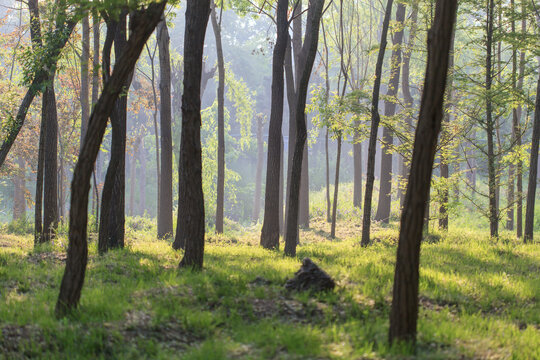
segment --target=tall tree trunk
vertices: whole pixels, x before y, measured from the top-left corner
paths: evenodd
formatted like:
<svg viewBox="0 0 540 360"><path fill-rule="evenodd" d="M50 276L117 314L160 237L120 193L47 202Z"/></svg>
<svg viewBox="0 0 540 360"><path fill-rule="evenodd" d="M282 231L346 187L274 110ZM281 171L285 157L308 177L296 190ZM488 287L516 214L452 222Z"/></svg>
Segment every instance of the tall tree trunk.
<svg viewBox="0 0 540 360"><path fill-rule="evenodd" d="M485 81L486 97L486 131L488 147L488 176L489 198L489 211L490 231L491 237L498 237L498 211L496 191L497 186L496 171L496 164L494 144L495 123L493 119L492 108L492 89L493 71L492 58L493 36L494 0L488 0L486 30L487 40L486 45L487 49L486 60L486 77Z"/></svg>
<svg viewBox="0 0 540 360"><path fill-rule="evenodd" d="M449 176L449 162L448 158L450 151L441 146L441 151L440 174L442 179L444 179L444 183L442 189L442 198L439 210L439 229L448 230L449 220L448 212L449 192L450 190L448 182ZM453 46L454 40L452 40L450 49L448 82L446 92L446 101L443 121L442 138L442 143L450 148L449 139L450 136L448 127L451 125L451 111L452 103L453 81L454 59L454 48Z"/></svg>
<svg viewBox="0 0 540 360"><path fill-rule="evenodd" d="M308 11L305 38L299 58L300 60L298 65L302 72L297 88L296 107L295 122L296 120L296 137L295 148L291 172L290 189L288 201L289 209L287 216L285 236L285 254L289 256L295 256L298 239L298 225L299 203L303 155L307 132L305 118L305 110L308 86L318 46L319 28L324 4L324 0L312 0Z"/></svg>
<svg viewBox="0 0 540 360"><path fill-rule="evenodd" d="M392 185L392 168L393 158L392 153L393 137L392 130L387 127L383 127L383 138L384 146L382 154L379 199L375 220L388 223L390 218ZM391 57L391 71L388 89L386 94L389 99L385 100L385 117L394 117L396 110L396 100L399 89L399 83L401 68L401 48L403 37L403 25L405 17L406 8L403 3L399 3L396 12L396 25L398 29L393 35L393 49Z"/></svg>
<svg viewBox="0 0 540 360"><path fill-rule="evenodd" d="M201 269L203 265L205 225L204 197L202 189L202 160L200 135L201 117L201 101L200 97L204 42L207 25L210 13L210 0L187 0L184 46L184 92L182 96L182 125L179 172L179 204L176 236L173 246L176 250L181 247L185 249L184 256L179 265L181 267L190 267L196 269Z"/></svg>
<svg viewBox="0 0 540 360"><path fill-rule="evenodd" d="M517 214L516 219L517 224L516 229L518 239L523 236L523 231L523 165L521 160L519 160L516 168L517 174L517 182L516 187L517 197L516 210ZM517 91L521 92L523 88L525 61L525 51L522 50L520 54L519 75L517 86ZM521 147L522 143L522 131L520 122L522 113L521 102L517 108L517 132L516 145ZM521 31L524 36L527 32L526 23L526 17L523 15L521 25ZM525 1L522 0L522 11L524 15L526 11Z"/></svg>
<svg viewBox="0 0 540 360"><path fill-rule="evenodd" d="M330 179L329 156L329 131L327 127L325 137L325 149L326 171L326 211L326 218L327 222L331 222L331 209L330 190L329 185L330 187Z"/></svg>
<svg viewBox="0 0 540 360"><path fill-rule="evenodd" d="M380 121L379 106L379 98L382 69L387 42L387 37L390 19L392 11L393 0L388 0L382 25L381 39L375 72L375 80L373 90L371 109L371 126L368 151L368 157L366 185L364 200L364 208L361 246L367 246L370 242L370 232L373 189L374 185L375 163L377 136Z"/></svg>
<svg viewBox="0 0 540 360"><path fill-rule="evenodd" d="M218 234L223 233L224 213L224 197L225 175L225 130L224 107L225 69L221 33L221 16L218 23L215 4L212 0L212 11L211 20L216 42L216 47L218 66L218 87L217 91L218 109L218 135L217 172L217 189L216 212L216 220L215 229Z"/></svg>
<svg viewBox="0 0 540 360"><path fill-rule="evenodd" d="M263 116L257 116L257 130L256 134L257 138L257 161L255 183L254 204L252 214L252 222L257 223L259 219L260 211L261 193L262 181L262 177L264 157L263 121Z"/></svg>
<svg viewBox="0 0 540 360"><path fill-rule="evenodd" d="M35 225L34 228L34 245L38 244L42 242L42 235L43 229L42 220L43 190L43 181L44 163L44 159L45 155L44 150L46 122L42 118L40 128L39 144L38 151L38 157L36 177L35 197L34 218Z"/></svg>
<svg viewBox="0 0 540 360"><path fill-rule="evenodd" d="M411 24L408 41L405 49L403 53L402 72L402 92L404 100L404 106L407 113L405 121L406 122L407 130L412 132L413 126L413 120L411 112L413 108L414 100L411 93L410 80L410 66L411 56L414 44L416 38L418 14L418 3L414 3L411 14ZM409 167L403 159L402 160L400 170L401 181L405 181L408 179L409 171ZM398 196L400 200L400 207L403 208L404 196L404 192L401 183L398 189Z"/></svg>
<svg viewBox="0 0 540 360"><path fill-rule="evenodd" d="M331 238L334 239L335 237L335 233L337 217L338 194L339 186L339 182L340 162L341 158L342 138L341 134L339 134L337 140L337 150L336 163L335 176L334 189L333 208L332 213L331 234Z"/></svg>
<svg viewBox="0 0 540 360"><path fill-rule="evenodd" d="M418 290L420 247L422 236L422 229L424 209L428 200L432 171L438 136L440 131L443 115L443 106L450 50L457 8L457 0L437 0L433 25L428 35L428 59L419 117L414 144L410 175L402 215L394 279L392 305L390 317L389 343L397 341L409 341L414 344L416 340L418 309Z"/></svg>
<svg viewBox="0 0 540 360"><path fill-rule="evenodd" d="M354 136L353 145L353 151L354 177L353 182L354 186L353 193L353 203L354 207L361 209L362 197L362 144L360 140L360 134L358 130L356 130L360 125L360 121L356 121L355 124Z"/></svg>
<svg viewBox="0 0 540 360"><path fill-rule="evenodd" d="M100 18L96 10L92 15L93 23L93 45L92 68L92 109L98 101L99 93L99 88L100 82L99 78L100 52ZM93 201L94 215L96 219L96 230L98 227L100 194L99 191L99 187L101 183L102 161L103 156L98 151L98 157L96 161L94 173L94 182ZM84 139L82 137L81 142L81 147Z"/></svg>
<svg viewBox="0 0 540 360"><path fill-rule="evenodd" d="M540 76L538 77L537 87L535 109L531 147L528 189L527 195L524 240L525 243L533 241L534 215L535 200L537 184L538 162L538 158L540 134Z"/></svg>
<svg viewBox="0 0 540 360"><path fill-rule="evenodd" d="M161 164L160 191L158 229L158 238L169 238L173 235L172 174L173 148L172 150L172 116L171 93L171 68L169 46L170 39L165 17L165 14L157 27L157 39L159 52L160 74L160 102L161 100L160 113L161 147Z"/></svg>
<svg viewBox="0 0 540 360"><path fill-rule="evenodd" d="M144 146L144 138L142 138L138 154L139 158L140 167L139 182L139 215L144 217L147 209L146 208L146 171L147 165L146 167L147 162L146 157L146 150Z"/></svg>
<svg viewBox="0 0 540 360"><path fill-rule="evenodd" d="M82 36L81 69L81 88L80 92L81 112L81 131L79 152L82 145L88 124L88 120L90 111L89 96L89 72L90 50L90 39L89 20L87 16L84 16L82 20Z"/></svg>
<svg viewBox="0 0 540 360"><path fill-rule="evenodd" d="M166 1L158 3L152 3L144 9L133 11L130 23L131 31L130 39L123 53L119 54L114 71L104 86L103 92L93 110L81 152L74 171L71 190L71 198L69 238L65 271L62 279L59 296L56 305L55 313L59 318L66 315L78 306L85 275L88 254L87 241L88 198L90 186L90 179L107 124L107 120L115 107L116 100L125 89L125 85L130 77L144 45L156 26L166 5Z"/></svg>
<svg viewBox="0 0 540 360"><path fill-rule="evenodd" d="M126 79L124 86L125 90L118 98L111 116L112 133L111 154L104 185L101 204L101 213L98 246L99 252L103 253L112 248L124 248L124 242L125 210L125 167L126 133L127 107L127 93L131 80L131 76ZM116 25L111 24L114 20L107 21L109 37L109 23L114 29L114 43L115 55L118 60L124 52L127 46L126 31L126 13L124 12L119 18ZM104 49L103 53L104 60L106 51ZM115 62L115 69L118 63Z"/></svg>
<svg viewBox="0 0 540 360"><path fill-rule="evenodd" d="M43 98L42 121L46 122L45 128L44 153L44 183L43 206L43 226L42 241L47 242L54 238L58 223L58 184L57 180L58 158L58 124L54 83L54 73L51 73L50 81L45 90Z"/></svg>
<svg viewBox="0 0 540 360"><path fill-rule="evenodd" d="M287 15L289 0L278 0L277 7L277 39L274 48L272 66L272 88L271 111L269 127L268 145L267 168L265 194L265 207L263 224L261 234L260 245L267 249L275 249L279 248L279 211L280 172L282 153L282 137L283 101L284 93L283 66L288 38L288 30Z"/></svg>

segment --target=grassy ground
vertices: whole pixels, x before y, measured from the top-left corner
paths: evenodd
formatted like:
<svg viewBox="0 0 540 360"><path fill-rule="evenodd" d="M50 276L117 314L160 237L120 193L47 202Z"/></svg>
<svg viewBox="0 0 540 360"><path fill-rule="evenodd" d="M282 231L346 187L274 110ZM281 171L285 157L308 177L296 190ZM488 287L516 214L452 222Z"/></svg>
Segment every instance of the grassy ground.
<svg viewBox="0 0 540 360"><path fill-rule="evenodd" d="M127 235L128 247L101 257L97 255L95 243L91 243L90 258L80 308L70 319L56 320L53 314L65 257L65 239L60 239L54 244L34 250L30 236L0 235L0 358L76 358L223 359L403 359L540 359L540 249L538 245L524 245L514 240L489 241L485 232L460 230L441 236L432 236L422 246L420 294L419 345L416 355L411 355L405 348L389 347L387 341L388 319L397 233L395 229L376 228L373 235L375 243L366 250L358 246L360 226L344 219L338 226L338 239L331 241L328 237L328 223L315 219L311 230L302 231L298 259L286 259L281 252L266 251L257 246L257 228L235 236L209 237L207 241L204 272L198 273L176 269L182 254L172 250L168 242L153 239L151 231L133 222ZM286 292L282 285L299 268L302 257L310 257L336 279L338 286L333 293L314 295Z"/></svg>

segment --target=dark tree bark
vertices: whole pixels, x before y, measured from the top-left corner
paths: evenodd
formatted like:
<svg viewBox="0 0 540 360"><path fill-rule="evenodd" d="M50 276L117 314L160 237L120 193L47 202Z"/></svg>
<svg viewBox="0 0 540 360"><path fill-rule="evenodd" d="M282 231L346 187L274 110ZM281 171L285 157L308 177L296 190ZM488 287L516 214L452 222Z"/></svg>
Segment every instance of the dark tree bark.
<svg viewBox="0 0 540 360"><path fill-rule="evenodd" d="M223 233L224 213L224 198L225 176L225 135L224 102L225 80L225 68L222 43L221 34L221 16L218 21L215 4L212 0L212 13L211 18L212 26L216 42L216 47L218 66L218 87L217 91L218 109L218 142L217 165L217 189L216 212L216 220L215 229L218 234Z"/></svg>
<svg viewBox="0 0 540 360"><path fill-rule="evenodd" d="M491 237L498 237L498 215L497 192L496 163L494 147L495 121L493 120L492 107L492 92L493 69L492 60L493 32L494 0L488 0L486 28L486 46L487 50L486 59L486 76L485 80L486 100L486 131L488 150L488 177L489 199L489 211L490 233Z"/></svg>
<svg viewBox="0 0 540 360"><path fill-rule="evenodd" d="M443 116L443 106L450 50L457 8L457 0L437 0L433 25L428 35L428 59L418 124L416 131L410 175L405 198L405 203L401 217L401 223L394 280L392 307L390 317L389 343L397 341L409 341L415 344L416 336L418 309L418 286L420 247L422 236L423 214L429 196L430 184L435 153Z"/></svg>
<svg viewBox="0 0 540 360"><path fill-rule="evenodd" d="M33 76L27 91L19 107L12 126L8 129L6 136L0 146L0 168L4 163L6 158L25 121L27 113L34 99L45 85L50 82L51 74L55 74L58 59L61 52L68 40L77 22L66 18L64 11L59 9L57 20L51 37L57 39L52 46L47 46L42 57L44 64ZM37 0L30 0L28 3L32 19L36 19L31 27L31 35L35 40L32 40L32 45L34 49L42 47L41 34L41 30L33 36L32 33L37 30L39 24L38 9Z"/></svg>
<svg viewBox="0 0 540 360"><path fill-rule="evenodd" d="M277 38L273 53L272 74L272 87L271 112L269 126L267 168L265 194L265 206L263 223L260 242L261 246L267 249L279 249L280 219L280 194L280 178L282 155L282 124L283 116L284 78L283 67L288 38L288 26L287 15L289 0L278 0L277 7Z"/></svg>
<svg viewBox="0 0 540 360"><path fill-rule="evenodd" d="M157 27L157 39L159 52L160 74L160 102L161 100L160 113L161 147L161 164L160 191L158 229L158 238L170 238L173 234L173 210L172 199L173 195L172 190L172 163L173 159L172 138L172 116L171 93L171 69L169 45L170 39L165 17L164 17Z"/></svg>
<svg viewBox="0 0 540 360"><path fill-rule="evenodd" d="M339 179L340 163L341 157L342 137L339 133L337 141L337 148L336 167L334 187L333 209L332 212L331 234L331 238L334 239L335 237L335 233L337 217L338 194L339 186Z"/></svg>
<svg viewBox="0 0 540 360"><path fill-rule="evenodd" d="M319 30L322 13L324 4L324 0L312 0L308 11L305 38L299 58L300 60L298 65L302 72L301 76L297 84L296 111L295 117L296 125L296 140L292 166L291 170L290 189L288 201L288 205L289 211L287 215L285 238L285 254L289 256L295 256L298 239L298 230L299 198L300 194L302 167L303 156L307 132L305 118L305 110L308 86L318 46Z"/></svg>
<svg viewBox="0 0 540 360"><path fill-rule="evenodd" d="M117 60L115 68L110 78L104 85L103 92L93 110L90 118L86 136L74 171L72 183L69 234L69 242L65 270L55 311L58 317L65 316L71 310L78 306L85 275L88 254L87 243L87 233L88 199L91 176L107 124L107 120L115 107L116 101L125 88L125 84L131 75L145 43L154 30L166 5L166 1L158 3L152 3L144 9L133 11L130 23L130 38L124 51Z"/></svg>
<svg viewBox="0 0 540 360"><path fill-rule="evenodd" d="M388 89L386 94L389 99L385 100L385 116L390 117L394 116L396 112L396 101L399 88L399 83L401 68L401 48L403 37L403 25L405 17L406 8L403 3L399 3L396 12L396 25L398 29L393 35L393 49L391 57L390 76ZM392 168L393 158L392 154L393 136L391 129L383 127L383 139L384 147L382 152L379 199L375 220L388 223L390 218L392 183Z"/></svg>
<svg viewBox="0 0 540 360"><path fill-rule="evenodd" d="M252 214L252 222L257 223L259 219L260 211L262 179L263 166L264 158L264 149L263 128L264 124L263 121L264 119L262 115L257 116L257 130L256 134L257 138L257 163L255 181L255 185L254 204Z"/></svg>
<svg viewBox="0 0 540 360"><path fill-rule="evenodd" d="M525 243L533 241L534 213L537 183L538 163L538 158L540 134L540 75L537 84L535 111L534 119L531 151L530 160L529 177L526 207L526 213L524 237L524 241Z"/></svg>
<svg viewBox="0 0 540 360"><path fill-rule="evenodd" d="M96 10L92 15L93 23L93 45L92 68L92 109L98 101L100 80L99 79L100 51L100 18ZM102 160L102 156L98 151L98 157L96 161L94 173L94 180L93 203L94 213L96 220L96 230L98 227L100 194L99 191L99 184L101 184ZM81 142L81 147L84 139L82 137Z"/></svg>
<svg viewBox="0 0 540 360"><path fill-rule="evenodd" d="M196 269L201 269L203 265L205 224L204 198L202 188L202 162L200 132L201 120L201 102L200 97L204 42L207 25L210 13L210 0L188 0L187 3L184 47L184 92L182 96L182 125L179 174L179 204L176 236L173 248L185 248L184 256L179 265L181 267L188 267Z"/></svg>
<svg viewBox="0 0 540 360"><path fill-rule="evenodd" d="M382 25L381 39L375 72L375 80L373 90L371 109L371 126L368 150L368 158L366 180L366 186L364 200L364 207L361 246L367 246L370 242L371 211L374 181L377 134L380 121L379 106L380 82L381 84L382 69L387 42L387 37L390 19L392 11L393 0L388 0L386 7L384 19Z"/></svg>
<svg viewBox="0 0 540 360"><path fill-rule="evenodd" d="M126 142L127 98L127 94L131 80L131 75L124 85L125 91L118 97L113 111L110 117L112 130L111 153L103 190L101 204L101 213L98 244L98 249L101 254L113 248L124 248L125 210L125 164ZM123 12L117 20L107 19L107 37L113 36L115 56L118 60L127 48L126 27L126 18L127 12ZM107 68L110 67L110 47L105 52L105 46L110 43L106 41L103 52L103 58L105 79L109 77ZM115 62L115 68L119 64Z"/></svg>
<svg viewBox="0 0 540 360"><path fill-rule="evenodd" d="M81 134L79 152L82 145L86 131L90 111L89 94L89 72L90 50L90 39L89 20L87 16L84 16L82 20L82 41L81 43L82 47L81 58L81 88L80 92L81 112Z"/></svg>

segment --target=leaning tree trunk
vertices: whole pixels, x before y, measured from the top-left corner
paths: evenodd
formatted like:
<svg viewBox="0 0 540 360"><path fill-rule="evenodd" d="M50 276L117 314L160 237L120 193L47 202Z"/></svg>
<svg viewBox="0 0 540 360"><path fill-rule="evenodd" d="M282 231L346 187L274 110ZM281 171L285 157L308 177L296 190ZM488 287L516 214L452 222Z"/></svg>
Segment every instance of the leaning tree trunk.
<svg viewBox="0 0 540 360"><path fill-rule="evenodd" d="M418 309L418 289L420 246L422 237L422 230L424 210L428 199L434 158L443 115L443 106L450 50L457 8L457 0L438 0L436 5L435 16L432 27L428 35L428 59L419 117L415 138L410 174L401 221L393 288L393 297L390 318L389 343L397 341L409 341L414 344L416 340Z"/></svg>
<svg viewBox="0 0 540 360"><path fill-rule="evenodd" d="M393 0L388 0L386 7L385 14L382 26L381 41L376 65L371 108L371 126L368 150L368 157L364 202L363 223L361 245L366 247L370 242L370 235L372 200L374 183L375 163L377 136L380 119L379 108L378 108L381 78L382 74L382 69L387 42L387 37L390 19L392 10Z"/></svg>
<svg viewBox="0 0 540 360"><path fill-rule="evenodd" d="M188 267L196 269L201 269L203 265L205 225L204 197L202 187L202 160L200 135L201 117L201 102L200 97L204 42L207 25L210 13L210 0L187 0L184 48L184 92L182 96L182 125L179 172L179 204L176 237L173 246L176 250L181 247L185 249L184 256L179 265L181 267Z"/></svg>
<svg viewBox="0 0 540 360"><path fill-rule="evenodd" d="M165 17L165 14L157 27L157 39L159 51L160 75L160 102L161 100L160 113L161 145L161 166L159 200L158 238L167 238L172 237L173 230L172 179L172 163L173 159L172 138L172 126L171 83L171 68L169 46L170 39Z"/></svg>
<svg viewBox="0 0 540 360"><path fill-rule="evenodd" d="M65 271L62 280L55 311L58 318L67 315L70 310L74 309L78 306L85 275L88 254L87 239L88 200L91 176L107 124L108 119L114 109L117 99L125 89L125 84L131 75L145 43L152 33L160 19L166 5L166 1L158 3L151 3L147 8L132 12L130 38L124 52L118 58L112 75L104 85L103 92L93 110L81 152L74 170L71 191L71 198L69 238Z"/></svg>
<svg viewBox="0 0 540 360"><path fill-rule="evenodd" d="M285 254L289 256L295 256L298 239L298 225L299 203L303 155L307 132L305 118L305 110L308 86L317 50L320 24L324 4L324 0L313 0L309 8L307 19L306 33L303 47L299 57L300 61L298 65L302 72L297 88L296 107L295 122L296 120L296 140L292 166L291 170L290 189L288 201L289 211L287 215L285 238Z"/></svg>
<svg viewBox="0 0 540 360"><path fill-rule="evenodd" d="M334 239L335 235L337 216L338 195L339 185L339 180L340 164L341 156L342 138L341 134L338 135L337 144L336 169L335 174L334 190L333 207L332 213L331 234L331 238Z"/></svg>
<svg viewBox="0 0 540 360"><path fill-rule="evenodd" d="M282 133L284 84L283 75L283 66L288 38L288 28L287 15L289 0L278 0L277 7L277 39L274 47L272 69L272 88L271 111L269 127L267 165L265 196L265 210L260 242L261 246L267 249L275 249L279 248L279 232L280 197L279 193L280 189L280 173L282 153Z"/></svg>
<svg viewBox="0 0 540 360"><path fill-rule="evenodd" d="M379 199L375 220L388 223L390 218L392 185L392 168L393 158L392 154L393 136L392 130L387 127L383 127L383 139L384 147L382 152ZM390 76L388 89L386 94L388 98L385 102L385 116L389 118L394 117L396 110L396 100L399 89L399 83L401 67L401 48L403 37L403 25L405 17L406 8L403 3L399 3L396 12L396 25L398 29L393 35L393 49L391 57Z"/></svg>
<svg viewBox="0 0 540 360"><path fill-rule="evenodd" d="M218 234L223 233L224 217L224 198L225 176L225 130L224 107L225 69L221 33L221 16L218 23L215 6L213 2L212 9L211 20L216 42L216 47L218 66L218 87L217 91L218 109L218 137L217 170L217 183L216 218L215 229Z"/></svg>
<svg viewBox="0 0 540 360"><path fill-rule="evenodd" d="M540 134L540 75L537 84L537 88L535 110L532 139L530 161L529 177L527 197L526 208L526 217L525 222L524 241L525 243L533 241L534 216L535 200L537 184L538 158Z"/></svg>

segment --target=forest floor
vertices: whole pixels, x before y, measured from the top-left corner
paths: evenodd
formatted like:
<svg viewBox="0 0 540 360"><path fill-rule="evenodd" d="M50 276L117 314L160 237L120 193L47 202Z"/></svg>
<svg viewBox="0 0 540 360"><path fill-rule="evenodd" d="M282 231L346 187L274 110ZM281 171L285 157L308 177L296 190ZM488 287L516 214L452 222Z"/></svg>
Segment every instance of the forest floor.
<svg viewBox="0 0 540 360"><path fill-rule="evenodd" d="M339 222L337 239L330 241L327 222L314 220L310 230L303 231L297 259L286 258L279 252L262 250L258 245L258 234L255 228L224 236L210 235L207 240L204 270L199 273L177 269L182 254L171 249L170 242L154 240L150 229L128 221L127 247L101 256L97 254L95 242L91 242L89 262L80 307L70 318L56 321L53 312L65 260L66 238L58 238L54 244L33 249L32 237L0 234L0 357L8 359L24 358L71 359L117 358L122 359L230 359L540 359L540 248L538 244L526 245L511 239L491 241L484 231L452 230L443 236L433 234L422 244L418 349L413 356L406 348L388 345L387 337L397 233L396 227L382 228L376 226L373 232L374 244L365 249L358 246L360 225L352 222ZM303 257L310 257L338 282L335 291L323 294L291 293L284 290L284 282L298 270Z"/></svg>

